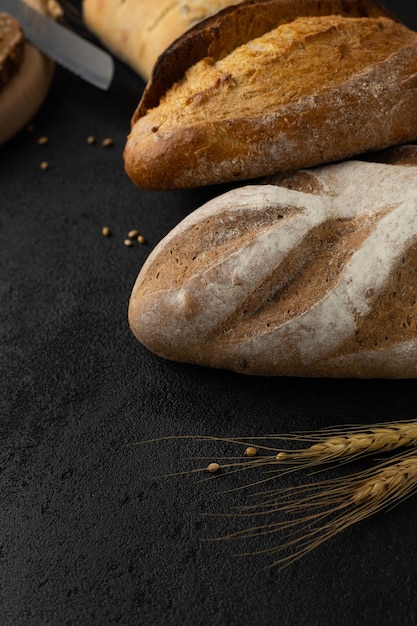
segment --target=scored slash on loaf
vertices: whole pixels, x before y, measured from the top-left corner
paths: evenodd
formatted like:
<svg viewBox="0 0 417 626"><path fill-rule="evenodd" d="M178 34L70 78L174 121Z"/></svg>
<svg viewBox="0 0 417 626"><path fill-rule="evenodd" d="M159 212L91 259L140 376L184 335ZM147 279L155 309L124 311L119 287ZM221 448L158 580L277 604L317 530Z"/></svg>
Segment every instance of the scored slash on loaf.
<svg viewBox="0 0 417 626"><path fill-rule="evenodd" d="M161 55L134 115L124 152L125 168L132 181L142 188L167 189L205 185L255 178L294 168L306 167L349 158L357 154L415 140L417 133L417 34L393 18L378 2L357 0L260 0L244 2L228 8L195 26L176 41Z"/></svg>
<svg viewBox="0 0 417 626"><path fill-rule="evenodd" d="M417 377L417 146L405 146L391 152L373 156L373 161L353 160L269 179L269 184L246 186L216 197L189 215L166 236L148 257L133 288L129 308L129 322L134 335L148 348L164 358L258 375L273 376L373 377L398 378Z"/></svg>

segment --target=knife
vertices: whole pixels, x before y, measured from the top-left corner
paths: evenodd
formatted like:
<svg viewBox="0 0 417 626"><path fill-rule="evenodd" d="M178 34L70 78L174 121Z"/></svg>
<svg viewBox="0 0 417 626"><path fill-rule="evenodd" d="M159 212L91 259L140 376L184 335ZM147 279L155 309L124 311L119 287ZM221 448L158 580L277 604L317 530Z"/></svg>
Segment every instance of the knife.
<svg viewBox="0 0 417 626"><path fill-rule="evenodd" d="M0 0L0 8L17 19L21 26L27 39L49 57L85 80L99 88L105 90L110 86L114 72L114 63L112 57L107 53L51 19L41 14L21 0Z"/></svg>

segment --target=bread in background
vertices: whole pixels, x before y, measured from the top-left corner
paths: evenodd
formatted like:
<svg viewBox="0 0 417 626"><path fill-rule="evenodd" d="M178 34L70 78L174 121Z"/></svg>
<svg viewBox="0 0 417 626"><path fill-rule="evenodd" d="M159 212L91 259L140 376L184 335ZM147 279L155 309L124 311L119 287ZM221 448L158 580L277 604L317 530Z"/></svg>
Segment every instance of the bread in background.
<svg viewBox="0 0 417 626"><path fill-rule="evenodd" d="M30 121L43 103L49 91L52 81L54 69L54 63L34 46L27 41L23 40L21 53L12 73L4 72L4 76L8 76L0 87L0 144L4 143L10 139ZM24 0L31 6L40 12L48 14L48 8L46 0ZM10 53L13 57L13 53L10 49L9 54L5 54L1 65L0 61L0 72L10 64ZM0 49L8 46L6 32L2 38L0 32Z"/></svg>
<svg viewBox="0 0 417 626"><path fill-rule="evenodd" d="M128 65L146 81L149 79L155 62L160 54L178 37L195 24L227 6L237 4L238 0L169 0L83 0L82 8L84 22L91 32L116 56Z"/></svg>

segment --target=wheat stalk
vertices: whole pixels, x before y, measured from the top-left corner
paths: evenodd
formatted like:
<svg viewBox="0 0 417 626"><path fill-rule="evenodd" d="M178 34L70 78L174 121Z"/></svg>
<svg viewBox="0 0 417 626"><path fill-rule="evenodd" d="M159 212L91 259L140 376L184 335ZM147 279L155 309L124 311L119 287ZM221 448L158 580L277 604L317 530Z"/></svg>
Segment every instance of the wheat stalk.
<svg viewBox="0 0 417 626"><path fill-rule="evenodd" d="M249 493L250 503L237 508L233 513L220 515L261 519L267 517L266 523L261 523L216 539L244 539L278 533L285 533L277 545L257 552L279 555L274 563L283 566L290 564L352 525L389 506L398 503L417 489L417 421L398 421L371 425L330 428L314 432L260 437L251 440L247 438L191 437L167 437L163 439L191 439L208 442L235 444L244 447L243 458L229 457L211 458L207 466L188 471L178 472L174 475L207 472L211 479L219 474L239 472L257 468L267 470L267 475L226 491L230 492L262 485L262 490ZM275 488L265 489L265 483L276 481L287 472L319 466L321 471L329 468L329 463L346 463L374 453L391 452L400 448L409 449L364 471L288 488ZM309 443L308 447L289 450L275 447L277 441ZM286 550L290 550L290 554L282 556Z"/></svg>
<svg viewBox="0 0 417 626"><path fill-rule="evenodd" d="M237 512L229 515L240 517L274 517L274 521L255 525L249 528L229 534L217 539L245 539L265 536L271 534L284 533L281 541L272 547L256 552L266 554L279 555L272 565L287 566L354 524L385 508L401 501L417 489L417 453L409 453L398 456L396 460L382 463L373 468L351 475L286 489L278 489L255 495L258 501L254 504L240 507ZM284 515L285 519L275 519L280 515ZM290 553L282 556L289 549Z"/></svg>
<svg viewBox="0 0 417 626"><path fill-rule="evenodd" d="M271 475L260 482L273 480L284 472L331 463L346 463L377 452L386 452L408 447L417 447L417 421L399 421L361 426L351 426L323 429L315 432L265 436L251 439L245 438L226 438L203 436L190 437L201 441L220 442L239 445L246 449L242 458L230 457L219 457L214 460L217 468L230 473L262 467L271 469ZM296 449L284 449L275 445L279 441L312 443L307 447ZM201 467L192 472L203 472L214 465L210 463L205 467ZM266 439L272 445L266 445Z"/></svg>

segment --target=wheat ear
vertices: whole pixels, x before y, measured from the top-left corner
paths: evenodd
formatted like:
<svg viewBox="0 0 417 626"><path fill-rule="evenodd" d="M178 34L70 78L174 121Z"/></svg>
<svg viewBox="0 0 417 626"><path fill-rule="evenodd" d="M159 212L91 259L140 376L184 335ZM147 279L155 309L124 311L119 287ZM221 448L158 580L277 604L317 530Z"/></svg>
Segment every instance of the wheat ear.
<svg viewBox="0 0 417 626"><path fill-rule="evenodd" d="M216 466L224 471L233 472L262 467L271 468L271 477L264 480L272 480L283 471L292 470L332 463L346 463L377 452L386 452L408 447L417 447L417 421L397 421L363 426L330 428L308 433L298 433L282 435L273 435L249 439L241 438L191 437L201 441L215 441L236 444L246 449L243 458L229 457L219 457L215 459ZM277 442L284 442L311 443L311 446L295 449L277 447ZM196 472L203 471L207 468L200 468Z"/></svg>
<svg viewBox="0 0 417 626"><path fill-rule="evenodd" d="M199 457L200 461L204 459L208 462L206 466L166 474L164 477L206 473L215 474L219 471L230 473L262 468L270 470L264 478L258 481L258 484L272 481L285 472L334 463L346 463L376 452L386 452L408 447L417 447L417 421L398 421L360 426L333 427L310 432L263 436L249 439L242 437L188 436L170 436L139 442L141 444L165 441L193 440L201 442L217 442L237 445L244 448L243 455L237 456ZM277 447L277 442L311 443L308 447L293 449ZM247 485L241 485L238 489L244 489Z"/></svg>
<svg viewBox="0 0 417 626"><path fill-rule="evenodd" d="M283 532L282 540L276 546L257 552L278 555L273 564L283 566L288 565L352 525L387 507L398 503L417 489L417 454L409 452L398 456L394 461L381 463L375 468L340 478L321 481L298 487L271 490L262 494L252 494L259 500L254 504L240 507L237 512L230 515L241 517L264 517L284 515L287 519L258 524L247 529L232 533L219 539L237 539L250 538ZM291 554L282 554L289 550Z"/></svg>
<svg viewBox="0 0 417 626"><path fill-rule="evenodd" d="M334 431L329 430L302 436L295 435L287 439L294 439L316 441L313 445L305 449L279 452L276 457L278 461L318 461L332 461L338 458L355 457L376 452L392 450L417 444L417 422L396 422L365 427L362 429L349 429ZM323 438L327 431L332 433L330 437Z"/></svg>
<svg viewBox="0 0 417 626"><path fill-rule="evenodd" d="M413 455L402 459L392 465L382 468L376 475L372 476L357 488L353 494L352 498L355 504L362 505L362 504L383 502L385 507L389 501L401 499L417 484L417 456Z"/></svg>
<svg viewBox="0 0 417 626"><path fill-rule="evenodd" d="M256 502L239 508L231 515L239 517L253 517L258 518L284 515L286 519L268 521L217 539L246 538L275 533L284 533L284 538L275 546L261 552L279 555L274 564L287 565L301 557L350 526L386 507L395 504L417 490L417 450L411 449L372 468L353 474L284 489L271 489L249 494L249 498L256 498ZM373 453L397 450L401 448L417 448L417 421L397 421L358 427L329 428L315 432L259 437L249 440L243 437L223 438L208 436L177 436L161 438L167 440L192 439L200 441L236 444L245 448L243 458L221 457L203 467L188 471L177 472L173 475L207 472L211 475L221 470L231 473L258 468L267 469L267 476L229 490L235 491L277 480L285 472L321 465L328 469L330 462L345 463ZM291 450L276 447L276 440L310 443L309 447ZM290 549L292 554L282 556L283 552ZM271 439L275 445L266 445Z"/></svg>

